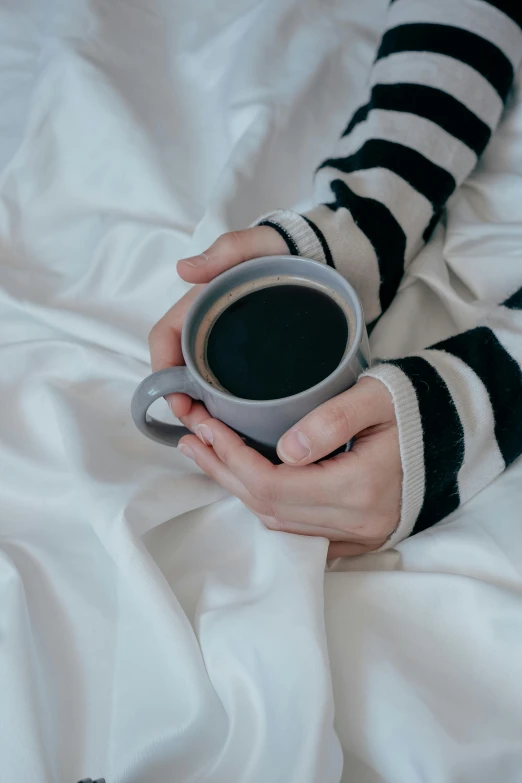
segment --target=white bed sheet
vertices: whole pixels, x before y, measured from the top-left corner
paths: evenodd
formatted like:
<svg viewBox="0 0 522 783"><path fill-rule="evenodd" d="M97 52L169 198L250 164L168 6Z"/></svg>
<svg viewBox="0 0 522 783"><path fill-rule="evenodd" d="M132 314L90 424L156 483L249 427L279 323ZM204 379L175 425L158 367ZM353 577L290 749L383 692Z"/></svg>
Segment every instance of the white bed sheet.
<svg viewBox="0 0 522 783"><path fill-rule="evenodd" d="M175 272L176 258L201 249L222 231L245 226L268 209L310 201L313 168L331 147L363 91L383 17L385 0L225 0L215 5L199 0L0 0L0 780L9 783L73 783L85 775L112 783L349 783L519 783L522 779L522 511L522 466L520 462L447 522L390 552L337 563L324 579L325 541L267 532L255 518L174 451L145 441L128 420L131 391L148 370L147 331L186 288ZM488 295L499 300L509 281L495 279L495 260L508 257L520 265L522 240L522 108L513 106L484 163L451 206L447 236L441 228L405 281L397 300L372 336L373 350L383 356L414 349L472 322L473 264L491 271Z"/></svg>

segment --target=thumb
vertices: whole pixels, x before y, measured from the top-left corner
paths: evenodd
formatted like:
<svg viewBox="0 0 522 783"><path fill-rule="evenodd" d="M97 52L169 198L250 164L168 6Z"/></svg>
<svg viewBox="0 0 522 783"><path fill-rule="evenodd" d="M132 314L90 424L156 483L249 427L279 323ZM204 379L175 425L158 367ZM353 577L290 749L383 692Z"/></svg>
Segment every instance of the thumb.
<svg viewBox="0 0 522 783"><path fill-rule="evenodd" d="M364 377L353 387L323 404L302 419L278 441L277 451L280 459L289 464L307 465L327 456L361 432L372 426L394 422L395 416L391 394L381 381L370 377Z"/></svg>
<svg viewBox="0 0 522 783"><path fill-rule="evenodd" d="M192 283L206 283L224 271L244 261L267 255L289 254L289 249L285 241L276 230L268 226L258 226L244 230L223 234L204 252L199 255L180 260L177 266L179 275L186 281Z"/></svg>

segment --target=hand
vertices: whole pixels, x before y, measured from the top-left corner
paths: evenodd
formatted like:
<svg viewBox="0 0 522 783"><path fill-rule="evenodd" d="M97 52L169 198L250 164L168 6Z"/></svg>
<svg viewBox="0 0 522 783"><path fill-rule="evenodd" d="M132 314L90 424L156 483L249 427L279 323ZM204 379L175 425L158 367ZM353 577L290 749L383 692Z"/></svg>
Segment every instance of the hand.
<svg viewBox="0 0 522 783"><path fill-rule="evenodd" d="M156 371L170 367L184 364L181 346L181 331L186 314L193 301L205 284L224 271L246 260L269 255L288 254L288 247L280 235L270 226L259 226L237 232L233 232L220 236L214 244L200 255L180 260L177 265L177 270L181 278L196 285L165 314L153 328L149 336L149 343L152 370ZM194 403L187 395L173 394L168 397L169 404L175 416L181 418L189 414Z"/></svg>
<svg viewBox="0 0 522 783"><path fill-rule="evenodd" d="M325 403L305 417L281 438L278 444L278 453L284 464L275 466L245 444L240 437L220 421L212 418L200 403L193 403L183 422L196 434L184 437L180 442L180 451L195 461L201 469L232 494L240 498L267 527L273 530L326 537L331 541L327 557L351 556L378 549L396 529L400 516L402 473L397 424L391 395L380 381L366 376L349 390ZM357 438L351 451L314 464L353 438Z"/></svg>

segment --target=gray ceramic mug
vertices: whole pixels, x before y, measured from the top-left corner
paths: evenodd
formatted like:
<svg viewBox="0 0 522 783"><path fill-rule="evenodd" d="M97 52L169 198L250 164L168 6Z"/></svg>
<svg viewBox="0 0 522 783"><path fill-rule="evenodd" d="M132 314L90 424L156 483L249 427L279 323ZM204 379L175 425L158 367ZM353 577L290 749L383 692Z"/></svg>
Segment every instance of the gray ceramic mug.
<svg viewBox="0 0 522 783"><path fill-rule="evenodd" d="M134 422L142 433L156 442L175 447L180 438L190 432L185 427L163 423L148 416L148 409L154 401L171 393L180 392L202 401L212 417L219 419L232 428L263 453L273 451L280 437L304 416L322 403L351 387L370 362L368 341L361 304L352 286L335 270L316 261L293 256L269 256L242 263L221 274L206 286L195 300L186 316L182 332L182 350L186 365L163 370L148 376L138 387L133 397L131 411ZM296 395L272 400L254 400L238 398L208 381L201 370L201 360L195 360L200 355L202 340L210 330L213 321L233 301L251 290L285 283L311 286L327 294L342 306L348 321L348 342L343 358L335 371L318 384Z"/></svg>

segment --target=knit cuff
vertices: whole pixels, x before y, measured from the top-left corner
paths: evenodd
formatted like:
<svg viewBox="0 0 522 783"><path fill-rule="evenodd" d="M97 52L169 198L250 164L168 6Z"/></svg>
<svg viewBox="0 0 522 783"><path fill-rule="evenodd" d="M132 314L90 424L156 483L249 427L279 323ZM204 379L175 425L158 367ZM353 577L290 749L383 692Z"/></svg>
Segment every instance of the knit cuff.
<svg viewBox="0 0 522 783"><path fill-rule="evenodd" d="M328 258L325 252L325 240L318 228L308 219L300 214L289 210L278 210L267 215L256 221L255 225L267 225L275 229L286 241L291 255L296 255L326 263Z"/></svg>
<svg viewBox="0 0 522 783"><path fill-rule="evenodd" d="M403 474L401 513L399 525L383 546L382 550L392 548L411 534L423 503L425 484L423 433L421 419L416 392L408 376L400 369L394 365L383 363L365 372L363 376L373 377L381 381L391 393L395 409Z"/></svg>

